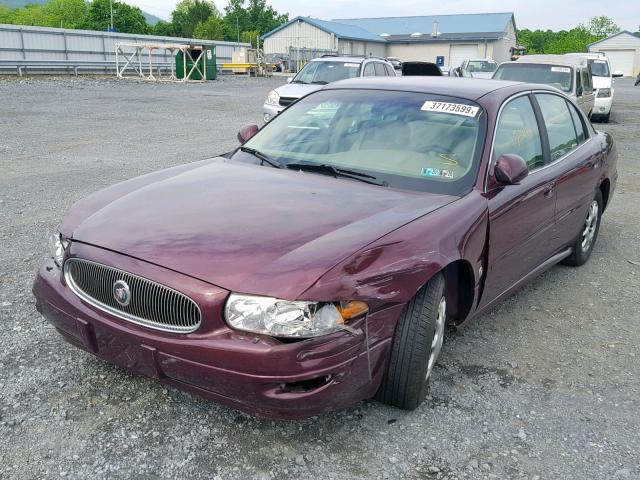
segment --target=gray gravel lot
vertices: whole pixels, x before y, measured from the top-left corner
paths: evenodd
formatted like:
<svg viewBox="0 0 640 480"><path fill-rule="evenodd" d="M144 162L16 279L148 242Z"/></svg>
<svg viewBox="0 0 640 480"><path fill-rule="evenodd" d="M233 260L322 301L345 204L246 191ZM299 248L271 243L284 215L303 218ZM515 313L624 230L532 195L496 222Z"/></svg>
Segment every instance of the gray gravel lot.
<svg viewBox="0 0 640 480"><path fill-rule="evenodd" d="M368 401L353 408L297 422L274 422L257 419L117 369L65 343L35 310L30 285L46 249L47 238L73 202L102 187L140 174L221 153L236 146L235 134L242 124L260 122L262 102L268 91L284 79L224 78L218 82L194 85L150 84L87 78L0 80L0 260L0 422L0 479L62 478L204 478L208 479L387 478L458 479L505 478L548 479L640 479L640 287L640 90L626 80L617 81L615 112L610 124L596 126L613 134L618 144L620 181L590 262L580 269L557 266L491 312L449 336L426 403L412 413Z"/></svg>

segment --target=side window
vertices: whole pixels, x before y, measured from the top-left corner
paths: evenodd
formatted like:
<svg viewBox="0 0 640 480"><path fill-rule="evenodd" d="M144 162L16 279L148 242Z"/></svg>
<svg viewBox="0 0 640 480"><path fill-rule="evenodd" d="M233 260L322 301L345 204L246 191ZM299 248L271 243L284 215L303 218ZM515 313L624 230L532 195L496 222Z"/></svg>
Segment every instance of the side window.
<svg viewBox="0 0 640 480"><path fill-rule="evenodd" d="M373 62L370 62L366 64L364 68L363 76L367 77L368 76L374 76L376 75Z"/></svg>
<svg viewBox="0 0 640 480"><path fill-rule="evenodd" d="M515 154L520 156L526 161L530 172L544 165L542 143L535 114L529 96L523 96L510 101L502 110L496 129L493 152L494 160L505 154Z"/></svg>
<svg viewBox="0 0 640 480"><path fill-rule="evenodd" d="M588 71L588 69L584 68L586 69L582 69L583 81L584 92L585 94L592 93L592 90L591 77Z"/></svg>
<svg viewBox="0 0 640 480"><path fill-rule="evenodd" d="M572 117L577 136L578 143L580 144L584 142L588 137L587 131L584 123L581 117L576 109L573 105L569 104L568 105L569 110Z"/></svg>
<svg viewBox="0 0 640 480"><path fill-rule="evenodd" d="M571 113L567 103L562 97L550 94L535 94L540 107L549 138L549 142L551 161L554 161L568 153L578 145L578 140Z"/></svg>
<svg viewBox="0 0 640 480"><path fill-rule="evenodd" d="M387 76L387 73L384 67L384 64L383 64L379 62L374 62L375 68L375 72L376 76Z"/></svg>
<svg viewBox="0 0 640 480"><path fill-rule="evenodd" d="M384 64L384 66L388 76L396 76L394 68L390 65Z"/></svg>

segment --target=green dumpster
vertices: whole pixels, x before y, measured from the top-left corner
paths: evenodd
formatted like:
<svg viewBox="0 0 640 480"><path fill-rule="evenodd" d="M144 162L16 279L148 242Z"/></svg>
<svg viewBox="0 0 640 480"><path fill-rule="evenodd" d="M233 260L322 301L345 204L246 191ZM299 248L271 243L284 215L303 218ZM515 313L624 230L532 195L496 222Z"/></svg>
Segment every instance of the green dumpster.
<svg viewBox="0 0 640 480"><path fill-rule="evenodd" d="M198 59L203 51L199 48L191 48L188 50L191 58L187 55L184 55L183 51L179 51L176 55L176 75L178 79L183 79L185 75L185 56L186 56L186 74L190 80L203 80L202 76L200 72L203 72L205 76L204 80L216 80L217 68L215 50L215 46L209 45L204 46L204 53L198 62L198 69L194 69L190 76L188 76L194 66L194 61Z"/></svg>

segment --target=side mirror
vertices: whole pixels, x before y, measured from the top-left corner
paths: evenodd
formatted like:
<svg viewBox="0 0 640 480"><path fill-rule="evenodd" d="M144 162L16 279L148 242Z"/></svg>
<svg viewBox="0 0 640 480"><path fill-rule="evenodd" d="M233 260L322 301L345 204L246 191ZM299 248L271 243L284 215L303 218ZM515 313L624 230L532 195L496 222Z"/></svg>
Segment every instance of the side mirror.
<svg viewBox="0 0 640 480"><path fill-rule="evenodd" d="M287 80L286 78L287 83L291 83L293 79L292 77L287 77Z"/></svg>
<svg viewBox="0 0 640 480"><path fill-rule="evenodd" d="M237 137L240 143L243 144L256 134L260 128L256 125L251 123L251 125L247 125L241 128L238 133Z"/></svg>
<svg viewBox="0 0 640 480"><path fill-rule="evenodd" d="M614 71L612 74L613 79L614 78L619 78L624 76L624 73L622 71L618 70Z"/></svg>
<svg viewBox="0 0 640 480"><path fill-rule="evenodd" d="M523 158L514 154L503 154L498 159L494 168L494 175L496 180L503 185L518 185L528 174L528 166Z"/></svg>
<svg viewBox="0 0 640 480"><path fill-rule="evenodd" d="M577 87L576 92L576 96L578 96L579 97L583 95L583 89L580 85L580 87Z"/></svg>

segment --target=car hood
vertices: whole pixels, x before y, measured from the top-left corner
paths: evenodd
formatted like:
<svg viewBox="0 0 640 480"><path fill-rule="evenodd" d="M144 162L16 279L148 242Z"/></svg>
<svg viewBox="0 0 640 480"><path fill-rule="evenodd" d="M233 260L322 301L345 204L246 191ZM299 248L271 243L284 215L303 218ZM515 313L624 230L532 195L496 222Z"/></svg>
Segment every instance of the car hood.
<svg viewBox="0 0 640 480"><path fill-rule="evenodd" d="M611 88L612 88L612 81L611 77L607 77L593 76L592 79L592 84L594 89Z"/></svg>
<svg viewBox="0 0 640 480"><path fill-rule="evenodd" d="M294 299L309 287L326 271L350 255L388 233L413 220L453 201L456 197L398 190L322 175L236 162L221 157L133 179L108 188L81 201L73 207L63 225L62 231L74 240L111 250L183 273L233 291Z"/></svg>
<svg viewBox="0 0 640 480"><path fill-rule="evenodd" d="M279 96L284 97L295 98L299 98L319 89L325 85L319 84L306 84L290 83L279 87L275 90Z"/></svg>

